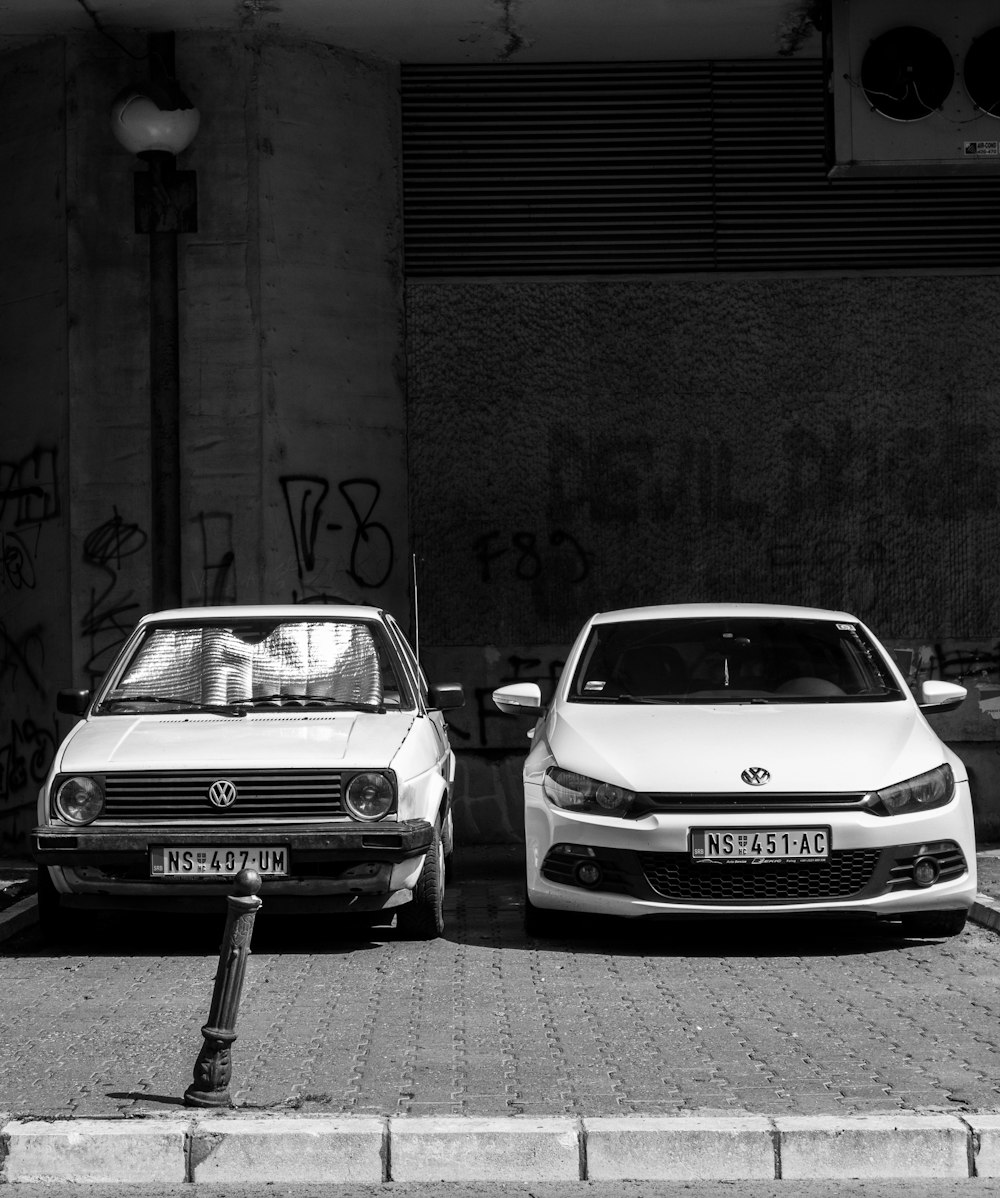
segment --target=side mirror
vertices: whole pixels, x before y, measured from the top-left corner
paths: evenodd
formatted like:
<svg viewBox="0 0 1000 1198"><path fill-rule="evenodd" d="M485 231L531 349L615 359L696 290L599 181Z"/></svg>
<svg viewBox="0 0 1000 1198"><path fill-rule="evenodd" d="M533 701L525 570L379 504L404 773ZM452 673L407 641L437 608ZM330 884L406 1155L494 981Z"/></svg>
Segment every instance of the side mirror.
<svg viewBox="0 0 1000 1198"><path fill-rule="evenodd" d="M543 711L540 687L535 683L515 683L504 686L493 692L492 698L496 706L505 714L538 717Z"/></svg>
<svg viewBox="0 0 1000 1198"><path fill-rule="evenodd" d="M967 689L959 685L943 681L927 680L920 684L918 703L920 709L928 714L941 714L958 709L967 696Z"/></svg>
<svg viewBox="0 0 1000 1198"><path fill-rule="evenodd" d="M73 690L68 689L57 692L56 703L57 710L62 713L81 717L85 714L91 699L91 692L87 690Z"/></svg>
<svg viewBox="0 0 1000 1198"><path fill-rule="evenodd" d="M442 683L428 685L428 706L435 710L443 710L459 708L464 706L465 700L464 691L462 685L458 683Z"/></svg>

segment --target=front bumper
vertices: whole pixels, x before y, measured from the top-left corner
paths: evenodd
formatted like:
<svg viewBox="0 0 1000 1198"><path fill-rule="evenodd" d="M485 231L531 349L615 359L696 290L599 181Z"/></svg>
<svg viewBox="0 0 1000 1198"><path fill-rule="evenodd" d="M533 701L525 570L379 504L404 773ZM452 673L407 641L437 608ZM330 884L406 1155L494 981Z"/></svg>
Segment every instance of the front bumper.
<svg viewBox="0 0 1000 1198"><path fill-rule="evenodd" d="M652 909L706 913L713 911L754 913L824 909L847 903L858 909L889 903L921 910L940 905L941 896L966 889L969 879L968 863L955 841L940 841L882 849L834 852L823 862L715 862L693 861L688 854L602 850L583 853L578 846L555 845L542 862L539 883L582 891L598 902L629 900L637 912ZM933 886L918 886L916 879L916 861L931 862L939 872ZM952 900L951 906L968 905Z"/></svg>
<svg viewBox="0 0 1000 1198"><path fill-rule="evenodd" d="M269 824L216 827L167 825L68 828L42 825L33 831L33 855L39 866L48 866L61 906L101 908L120 905L136 909L167 910L200 909L199 899L216 901L232 887L232 877L203 874L168 877L151 877L150 848L283 848L289 856L288 876L264 878L260 896L276 901L274 909L376 911L408 901L433 836L433 827L424 819L387 824Z"/></svg>
<svg viewBox="0 0 1000 1198"><path fill-rule="evenodd" d="M557 810L526 788L526 849L528 898L538 908L633 917L665 915L867 914L890 918L914 911L970 909L976 894L975 840L966 782L962 782L956 800L945 807L912 816L883 818L856 811L768 812L673 812L625 822ZM779 828L783 826L826 828L832 845L829 860L711 862L692 858L690 833L697 828ZM917 859L932 857L940 871L931 885L918 885L914 867Z"/></svg>

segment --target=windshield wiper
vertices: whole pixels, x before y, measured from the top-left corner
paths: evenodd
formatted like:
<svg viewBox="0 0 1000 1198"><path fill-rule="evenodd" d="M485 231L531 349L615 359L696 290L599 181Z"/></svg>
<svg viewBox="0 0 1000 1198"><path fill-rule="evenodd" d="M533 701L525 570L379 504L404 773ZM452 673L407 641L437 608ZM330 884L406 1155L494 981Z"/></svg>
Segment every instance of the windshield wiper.
<svg viewBox="0 0 1000 1198"><path fill-rule="evenodd" d="M153 694L139 693L141 694L117 695L108 697L101 704L102 708L112 705L135 703L149 703L169 705L186 710L204 711L236 717L242 717L247 714L246 707L240 704L208 704L182 698Z"/></svg>
<svg viewBox="0 0 1000 1198"><path fill-rule="evenodd" d="M269 704L279 705L285 702L293 704L307 704L328 709L349 710L370 713L384 713L385 709L381 703L373 700L369 702L335 699L331 697L313 694L283 691L256 697L245 702L252 707Z"/></svg>

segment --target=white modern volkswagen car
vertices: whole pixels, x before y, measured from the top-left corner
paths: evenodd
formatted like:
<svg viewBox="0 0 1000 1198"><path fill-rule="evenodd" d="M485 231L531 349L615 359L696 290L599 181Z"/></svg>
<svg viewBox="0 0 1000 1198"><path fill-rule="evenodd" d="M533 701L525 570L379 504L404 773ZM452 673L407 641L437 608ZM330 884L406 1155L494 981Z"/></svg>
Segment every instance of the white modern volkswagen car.
<svg viewBox="0 0 1000 1198"><path fill-rule="evenodd" d="M926 681L914 693L886 650L860 621L848 613L758 604L690 604L611 611L593 616L577 638L551 700L544 708L536 683L508 684L492 694L500 710L536 719L524 772L526 859L526 928L533 935L552 930L556 912L642 917L672 915L863 914L900 921L905 935L943 937L960 933L976 894L975 836L967 771L924 718L959 706L966 690L948 682Z"/></svg>
<svg viewBox="0 0 1000 1198"><path fill-rule="evenodd" d="M40 794L33 849L39 868L39 914L46 929L56 930L63 910L124 908L172 911L222 909L235 874L248 867L260 873L265 910L370 914L395 909L397 929L415 939L431 938L442 932L444 878L453 846L452 802L455 764L443 712L464 702L459 684L428 685L412 649L392 617L378 608L358 606L240 606L167 611L144 616L96 692L63 690L57 698L60 711L83 717L62 741Z"/></svg>

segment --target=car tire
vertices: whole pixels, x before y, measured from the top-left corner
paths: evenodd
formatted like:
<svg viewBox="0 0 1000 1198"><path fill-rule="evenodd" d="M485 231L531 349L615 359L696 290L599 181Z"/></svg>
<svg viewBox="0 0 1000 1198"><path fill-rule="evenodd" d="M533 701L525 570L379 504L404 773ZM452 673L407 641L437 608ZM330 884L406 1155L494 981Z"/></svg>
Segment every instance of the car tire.
<svg viewBox="0 0 1000 1198"><path fill-rule="evenodd" d="M532 904L525 887L524 897L523 916L524 929L527 936L531 938L542 939L557 935L564 922L564 913L537 907Z"/></svg>
<svg viewBox="0 0 1000 1198"><path fill-rule="evenodd" d="M418 940L431 940L440 936L444 928L443 905L445 881L445 865L443 843L439 832L436 828L410 902L399 908L396 921L396 930L407 939Z"/></svg>
<svg viewBox="0 0 1000 1198"><path fill-rule="evenodd" d="M454 876L454 829L452 811L449 809L442 832L442 836L444 851L444 875L446 885L452 883Z"/></svg>
<svg viewBox="0 0 1000 1198"><path fill-rule="evenodd" d="M956 936L962 932L967 922L967 911L948 910L950 911L933 911L909 913L902 916L903 933L908 937L917 938L943 938Z"/></svg>

